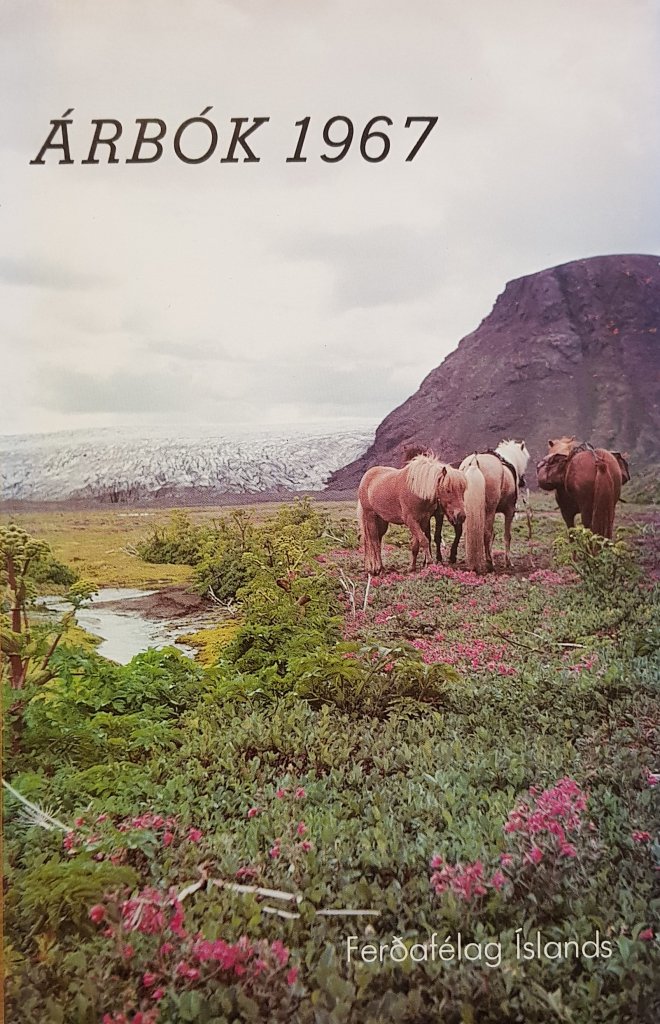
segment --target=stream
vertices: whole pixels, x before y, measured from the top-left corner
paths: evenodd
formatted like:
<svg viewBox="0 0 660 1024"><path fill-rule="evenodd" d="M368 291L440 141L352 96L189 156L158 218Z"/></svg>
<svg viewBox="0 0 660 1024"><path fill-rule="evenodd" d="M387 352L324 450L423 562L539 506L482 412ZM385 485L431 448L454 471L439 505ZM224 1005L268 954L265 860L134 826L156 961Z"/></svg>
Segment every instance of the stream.
<svg viewBox="0 0 660 1024"><path fill-rule="evenodd" d="M208 616L200 615L170 620L149 618L134 610L123 611L117 607L97 607L108 602L119 604L123 601L150 596L157 591L126 588L101 588L88 604L76 612L76 622L82 628L100 638L101 642L96 649L99 654L108 659L121 664L126 664L137 654L150 648L161 649L171 645L192 659L196 653L193 648L179 642L177 638L209 624ZM70 605L59 596L42 597L37 603L51 611L62 613L70 610Z"/></svg>

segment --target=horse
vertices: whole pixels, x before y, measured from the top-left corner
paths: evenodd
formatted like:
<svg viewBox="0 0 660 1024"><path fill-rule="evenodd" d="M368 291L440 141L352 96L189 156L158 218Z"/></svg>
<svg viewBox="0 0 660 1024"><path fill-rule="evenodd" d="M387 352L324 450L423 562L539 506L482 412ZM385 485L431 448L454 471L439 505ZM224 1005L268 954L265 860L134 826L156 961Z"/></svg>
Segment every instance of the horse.
<svg viewBox="0 0 660 1024"><path fill-rule="evenodd" d="M430 518L435 520L435 525L433 535L433 540L435 544L436 556L436 562L442 564L443 560L442 555L441 540L441 536L444 514L442 508L438 505L435 509ZM403 463L405 467L412 459L419 455L433 455L432 451L429 447L421 445L407 445L403 452ZM427 537L430 546L432 540L431 533L431 524L429 519L429 524L427 532ZM459 469L460 462L454 462L449 464L454 469Z"/></svg>
<svg viewBox="0 0 660 1024"><path fill-rule="evenodd" d="M548 440L548 453L537 466L537 477L539 485L543 490L555 490L557 503L564 521L569 529L573 527L576 515L580 514L583 525L594 533L609 539L613 538L615 507L620 496L621 488L630 478L628 463L621 453L593 447L585 442L578 442L574 436Z"/></svg>
<svg viewBox="0 0 660 1024"><path fill-rule="evenodd" d="M500 513L504 514L505 567L510 568L511 526L515 512L519 487L524 484L524 475L530 456L524 441L503 440L494 451L469 455L459 465L462 472L476 471L476 475L472 476L470 486L474 488L478 487L484 503L484 519L483 544L478 547L474 539L471 545L472 551L468 553L468 565L476 571L493 570L492 547L495 514ZM455 527L455 535L450 552L450 564L456 563L458 548L463 528L459 525ZM439 552L442 524L442 514L436 517L436 545Z"/></svg>
<svg viewBox="0 0 660 1024"><path fill-rule="evenodd" d="M365 570L375 576L382 572L381 542L390 524L406 525L411 532L411 572L416 570L418 554L421 548L423 566L431 560L429 537L430 518L439 503L452 523L461 523L466 519L465 494L468 482L465 474L441 462L434 455L425 454L414 457L403 469L381 466L372 467L365 473L359 485L357 510L361 536L364 547Z"/></svg>

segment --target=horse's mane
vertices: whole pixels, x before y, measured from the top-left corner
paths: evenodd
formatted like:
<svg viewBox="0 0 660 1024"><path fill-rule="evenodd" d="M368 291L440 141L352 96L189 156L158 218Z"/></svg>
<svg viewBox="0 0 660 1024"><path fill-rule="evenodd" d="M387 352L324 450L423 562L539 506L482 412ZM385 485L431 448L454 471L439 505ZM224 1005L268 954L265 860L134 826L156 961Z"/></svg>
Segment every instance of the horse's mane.
<svg viewBox="0 0 660 1024"><path fill-rule="evenodd" d="M510 439L501 441L497 446L495 452L501 456L514 466L519 478L523 476L530 458L529 452L520 445L525 443Z"/></svg>
<svg viewBox="0 0 660 1024"><path fill-rule="evenodd" d="M438 481L444 466L435 456L423 454L412 458L405 469L407 485L412 493L417 497L423 500L431 500L436 497Z"/></svg>
<svg viewBox="0 0 660 1024"><path fill-rule="evenodd" d="M444 472L442 491L454 492L465 486L465 478L464 474L441 462L433 454L420 454L412 458L405 469L407 485L413 494L423 500L433 500L437 495L439 481Z"/></svg>

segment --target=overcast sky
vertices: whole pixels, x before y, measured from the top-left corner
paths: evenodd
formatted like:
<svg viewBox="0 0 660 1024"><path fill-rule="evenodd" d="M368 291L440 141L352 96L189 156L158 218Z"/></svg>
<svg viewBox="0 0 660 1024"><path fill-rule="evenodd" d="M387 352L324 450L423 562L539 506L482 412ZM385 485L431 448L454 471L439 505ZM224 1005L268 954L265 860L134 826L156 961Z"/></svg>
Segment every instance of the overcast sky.
<svg viewBox="0 0 660 1024"><path fill-rule="evenodd" d="M377 424L486 316L508 280L572 259L614 252L660 253L659 6L657 0L284 0L30 0L2 0L0 74L5 110L0 138L0 306L3 368L0 434L116 425L337 424ZM218 151L205 164L185 165L173 155L172 138L178 124L209 106L219 134ZM113 117L124 123L119 165L80 166L92 139L91 118ZM129 166L138 117L160 117L168 124L164 157L155 165ZM271 117L253 137L259 164L223 164L233 117ZM357 136L346 160L333 164L320 161L322 124L334 114L351 117ZM360 130L376 114L393 118L391 155L381 163L366 163L357 152ZM58 166L58 152L47 155L45 166L30 166L56 117L73 107L72 166ZM408 115L438 115L437 125L413 162L404 161L416 134L402 127ZM305 164L286 163L298 137L295 122L310 115ZM202 152L202 138L190 130L187 145Z"/></svg>

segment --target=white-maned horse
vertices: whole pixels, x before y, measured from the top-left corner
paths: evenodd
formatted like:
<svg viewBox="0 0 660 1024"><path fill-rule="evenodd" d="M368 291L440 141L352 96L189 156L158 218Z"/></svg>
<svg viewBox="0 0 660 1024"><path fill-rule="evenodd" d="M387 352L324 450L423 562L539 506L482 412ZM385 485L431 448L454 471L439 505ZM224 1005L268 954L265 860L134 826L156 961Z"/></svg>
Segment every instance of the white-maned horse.
<svg viewBox="0 0 660 1024"><path fill-rule="evenodd" d="M470 472L468 488L475 485L481 476L479 485L483 492L485 502L483 548L478 557L478 571L493 570L492 547L495 515L501 513L504 517L505 567L510 567L511 525L515 514L517 497L521 486L525 486L524 476L530 457L524 441L504 440L492 451L471 454L460 463L461 472L478 470L478 476ZM450 562L455 563L463 528L458 524L455 528L455 535L450 554ZM436 543L439 551L442 516L437 516L436 521ZM471 568L475 568L473 555Z"/></svg>

